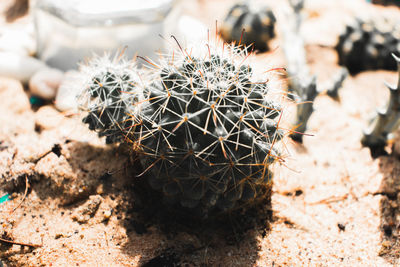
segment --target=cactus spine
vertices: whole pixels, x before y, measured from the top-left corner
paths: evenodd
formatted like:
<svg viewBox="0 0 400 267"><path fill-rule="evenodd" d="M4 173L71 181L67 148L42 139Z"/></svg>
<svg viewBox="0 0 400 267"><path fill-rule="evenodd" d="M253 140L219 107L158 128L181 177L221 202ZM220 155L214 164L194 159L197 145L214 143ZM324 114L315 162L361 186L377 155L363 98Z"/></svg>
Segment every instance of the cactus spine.
<svg viewBox="0 0 400 267"><path fill-rule="evenodd" d="M208 43L203 47L196 46L192 49L181 49L162 58L158 64L150 63L155 67L146 70L147 76L145 84L141 90L134 82L124 80L102 95L94 93L91 86L86 87L83 95L95 98L95 109L89 104L87 109L89 113L85 120L91 128L99 130L100 135L110 134L110 141L118 141L124 138L115 138L116 132L134 142L141 163L149 183L152 188L163 193L166 202L172 205L177 204L186 208L194 209L197 214L203 217L210 213L230 210L270 196L272 174L268 167L280 157L276 144L285 134L279 127L282 110L280 103L281 95L276 93L266 80L255 80L252 67L245 63L248 53L230 45L213 45ZM106 80L109 76L108 71L101 71L102 78L94 75L90 84L95 86L95 91L103 92L96 80ZM114 116L113 119L99 120L100 110Z"/></svg>
<svg viewBox="0 0 400 267"><path fill-rule="evenodd" d="M377 110L377 115L372 122L369 127L364 132L361 142L363 146L369 147L373 156L378 156L385 153L384 150L386 143L388 135L398 128L400 124L400 68L400 58L393 54L394 59L397 63L399 75L399 78L397 86L393 86L387 85L390 91L390 97L386 108Z"/></svg>
<svg viewBox="0 0 400 267"><path fill-rule="evenodd" d="M83 89L78 97L80 107L87 112L87 116L82 121L88 124L89 129L97 131L100 137L106 136L106 143L113 143L121 141L126 137L136 118L139 112L140 106L137 104L142 102L144 97L140 79L140 73L135 64L120 58L111 59L107 54L103 57L95 57L88 66L83 66L81 70L83 84L82 85Z"/></svg>

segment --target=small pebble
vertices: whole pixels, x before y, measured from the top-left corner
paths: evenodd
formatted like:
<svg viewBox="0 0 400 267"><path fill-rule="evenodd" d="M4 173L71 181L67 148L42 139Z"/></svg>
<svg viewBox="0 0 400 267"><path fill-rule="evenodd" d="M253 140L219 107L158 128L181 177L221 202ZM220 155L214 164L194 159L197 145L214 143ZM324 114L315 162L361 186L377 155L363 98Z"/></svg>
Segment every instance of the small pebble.
<svg viewBox="0 0 400 267"><path fill-rule="evenodd" d="M87 200L84 204L77 208L71 216L72 219L80 223L84 223L88 222L89 219L94 216L100 205L102 201L101 197L97 195L93 196L90 196L88 202Z"/></svg>
<svg viewBox="0 0 400 267"><path fill-rule="evenodd" d="M83 84L81 80L81 75L76 71L72 70L66 72L59 88L57 92L55 104L56 108L61 111L65 111L69 110L76 111L77 109L77 102L76 98L82 88Z"/></svg>
<svg viewBox="0 0 400 267"><path fill-rule="evenodd" d="M28 82L33 75L41 69L46 68L46 64L43 62L35 58L21 55L16 53L10 52L0 52L0 76L5 76L19 80L24 83Z"/></svg>
<svg viewBox="0 0 400 267"><path fill-rule="evenodd" d="M110 210L106 210L103 215L104 216L104 220L109 220L112 214L112 211Z"/></svg>
<svg viewBox="0 0 400 267"><path fill-rule="evenodd" d="M57 90L60 85L63 78L64 74L63 72L57 69L51 68L45 68L38 71L33 75L29 81L29 86L31 93L40 97L47 100L55 99L57 92Z"/></svg>
<svg viewBox="0 0 400 267"><path fill-rule="evenodd" d="M386 248L386 249L391 247L391 242L386 240L382 242L382 247Z"/></svg>
<svg viewBox="0 0 400 267"><path fill-rule="evenodd" d="M340 231L345 231L345 225L341 223L338 223L337 225Z"/></svg>
<svg viewBox="0 0 400 267"><path fill-rule="evenodd" d="M102 185L101 185L97 188L96 193L100 195L104 193L104 190Z"/></svg>
<svg viewBox="0 0 400 267"><path fill-rule="evenodd" d="M61 233L59 233L55 235L55 239L58 239L65 236Z"/></svg>

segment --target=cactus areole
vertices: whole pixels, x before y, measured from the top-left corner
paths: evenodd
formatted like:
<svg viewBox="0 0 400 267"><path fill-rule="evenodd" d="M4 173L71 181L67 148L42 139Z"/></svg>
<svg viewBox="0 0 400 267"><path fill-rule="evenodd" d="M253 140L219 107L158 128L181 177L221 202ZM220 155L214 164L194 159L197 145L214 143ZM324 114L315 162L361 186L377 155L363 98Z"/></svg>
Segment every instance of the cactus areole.
<svg viewBox="0 0 400 267"><path fill-rule="evenodd" d="M223 212L247 205L270 196L272 174L268 167L280 157L277 145L284 133L279 127L282 111L279 101L283 96L271 87L266 77L262 80L255 79L252 67L246 63L248 55L246 51L227 45L212 45L208 43L203 47L197 46L185 49L180 48L162 57L158 63L147 60L149 66L140 71L134 66L120 60L113 62L109 59L106 68L99 68L99 60L87 67L90 71L84 72L90 75L80 97L82 106L89 113L84 119L90 128L98 131L100 136L107 136L107 142L127 141L131 142L143 168L143 177L147 177L150 186L163 194L166 203L196 210L202 217L212 212Z"/></svg>

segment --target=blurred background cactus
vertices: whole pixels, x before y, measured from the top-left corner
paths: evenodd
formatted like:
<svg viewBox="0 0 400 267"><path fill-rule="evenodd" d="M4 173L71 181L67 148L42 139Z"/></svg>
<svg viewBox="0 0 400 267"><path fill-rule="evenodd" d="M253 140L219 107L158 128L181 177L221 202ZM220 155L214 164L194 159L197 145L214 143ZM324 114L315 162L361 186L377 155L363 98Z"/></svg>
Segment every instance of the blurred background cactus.
<svg viewBox="0 0 400 267"><path fill-rule="evenodd" d="M393 5L400 6L400 1L396 0L371 0L373 1L369 1L372 2L373 4L386 5Z"/></svg>
<svg viewBox="0 0 400 267"><path fill-rule="evenodd" d="M392 70L396 70L396 64L392 58L391 54L400 50L400 20L393 21L380 17L373 20L354 19L352 23L347 25L345 30L340 36L336 48L339 58L339 64L347 67L351 74L355 74L361 71L368 70L383 69Z"/></svg>
<svg viewBox="0 0 400 267"><path fill-rule="evenodd" d="M281 104L282 94L270 85L268 77L257 77L251 66L244 62L249 55L245 51L233 46L209 43L203 46L196 45L190 49L181 49L161 58L157 64L145 59L153 69L147 68L141 76L144 86L138 86L137 69L123 60L111 61L107 58L97 59L83 70L83 75L87 76L87 81L81 94L81 107L89 113L84 119L91 130L97 130L109 143L124 140L134 143L135 152L144 170L141 175L146 176L151 187L163 193L165 201L170 205L176 205L191 209L195 215L204 218L211 213L228 211L270 197L272 173L269 169L270 164L281 158L277 145L285 133L279 126L281 120L282 110ZM186 51L193 51L189 55Z"/></svg>
<svg viewBox="0 0 400 267"><path fill-rule="evenodd" d="M393 86L387 85L390 91L390 97L388 102L387 107L377 110L377 116L373 120L369 127L365 130L361 141L362 145L370 148L372 156L375 157L386 153L384 148L387 144L388 137L391 133L397 129L400 124L400 94L399 96L400 88L400 58L394 55L393 54L394 59L393 62L397 63L399 75L397 86Z"/></svg>
<svg viewBox="0 0 400 267"><path fill-rule="evenodd" d="M268 41L275 37L275 27L276 19L271 9L267 5L260 6L251 1L246 2L241 2L236 4L231 7L222 24L220 31L222 38L227 42L236 42L236 44L242 44L246 46L253 45L255 50L264 51L269 50Z"/></svg>
<svg viewBox="0 0 400 267"><path fill-rule="evenodd" d="M334 99L337 100L339 96L338 91L347 76L347 71L342 69L333 77L327 86L323 86L323 90L317 86L317 77L311 73L307 64L306 52L303 38L300 33L301 26L304 19L301 13L304 7L304 0L290 0L289 2L293 11L287 15L287 20L283 27L284 44L283 48L287 63L287 71L290 81L288 86L289 96L295 100L297 104L296 115L293 124L296 128L290 135L293 140L302 144L304 134L307 129L307 124L314 110L313 101L320 93L325 92Z"/></svg>

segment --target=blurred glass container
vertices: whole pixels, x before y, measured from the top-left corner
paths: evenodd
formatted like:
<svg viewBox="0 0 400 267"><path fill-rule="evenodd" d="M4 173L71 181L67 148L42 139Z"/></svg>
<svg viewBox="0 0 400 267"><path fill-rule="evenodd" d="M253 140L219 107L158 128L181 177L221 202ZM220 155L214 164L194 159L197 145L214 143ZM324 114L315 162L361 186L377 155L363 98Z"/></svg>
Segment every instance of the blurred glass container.
<svg viewBox="0 0 400 267"><path fill-rule="evenodd" d="M167 36L176 30L179 13L178 0L67 0L39 0L34 7L34 18L37 37L37 56L49 65L63 70L74 69L78 67L77 63L94 54L102 54L106 51L113 53L126 47L125 56L132 57L136 54L150 57L164 48L165 44L160 35Z"/></svg>

